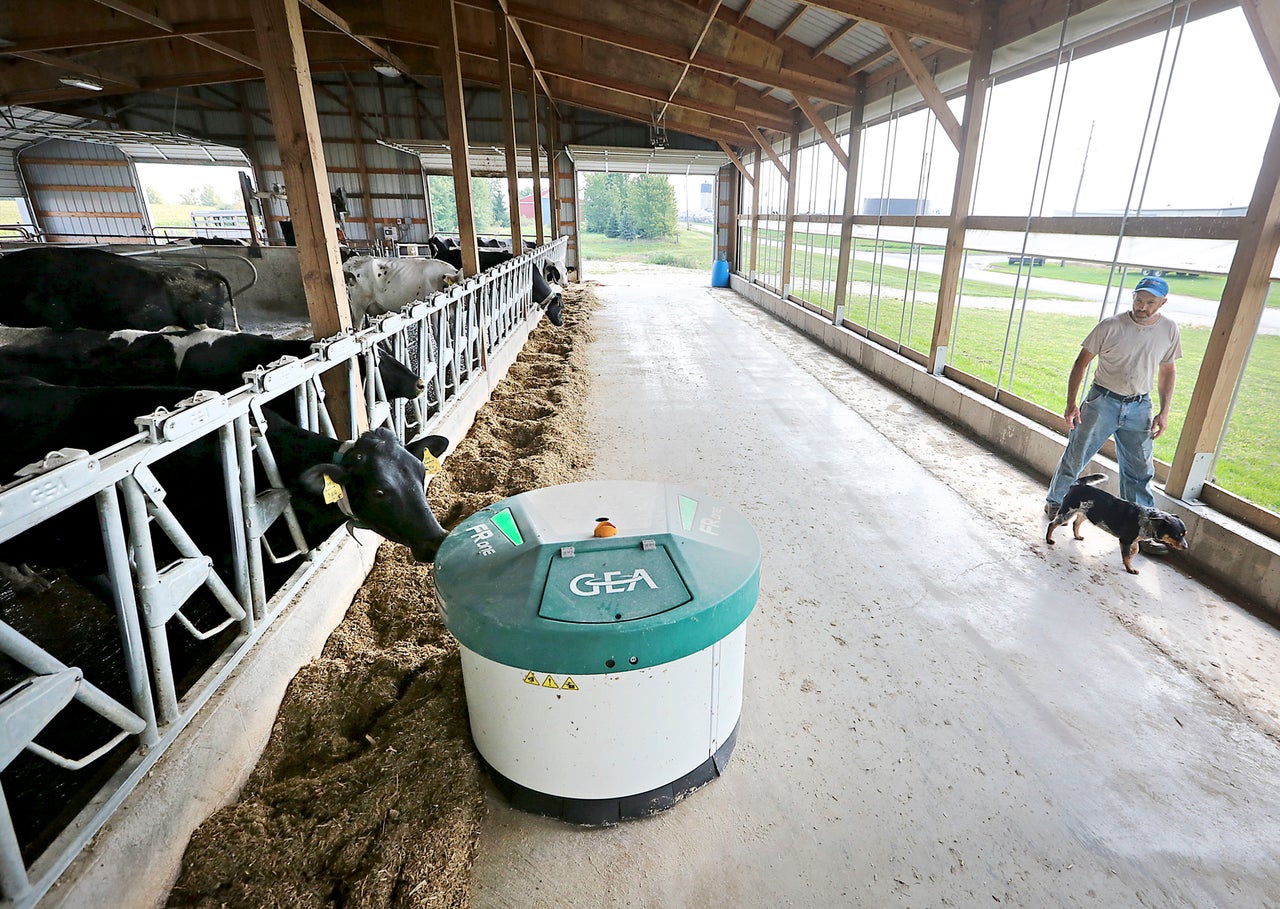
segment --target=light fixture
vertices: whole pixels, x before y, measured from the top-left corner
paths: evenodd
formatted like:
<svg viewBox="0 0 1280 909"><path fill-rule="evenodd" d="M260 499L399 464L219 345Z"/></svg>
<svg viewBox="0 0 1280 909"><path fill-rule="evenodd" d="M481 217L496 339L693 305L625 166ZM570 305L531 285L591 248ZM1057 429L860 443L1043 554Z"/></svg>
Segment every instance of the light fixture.
<svg viewBox="0 0 1280 909"><path fill-rule="evenodd" d="M388 63L374 63L373 69L378 73L387 78L395 78L402 75L399 69Z"/></svg>
<svg viewBox="0 0 1280 909"><path fill-rule="evenodd" d="M103 91L104 85L91 80L79 77L63 77L58 80L64 85L89 91Z"/></svg>

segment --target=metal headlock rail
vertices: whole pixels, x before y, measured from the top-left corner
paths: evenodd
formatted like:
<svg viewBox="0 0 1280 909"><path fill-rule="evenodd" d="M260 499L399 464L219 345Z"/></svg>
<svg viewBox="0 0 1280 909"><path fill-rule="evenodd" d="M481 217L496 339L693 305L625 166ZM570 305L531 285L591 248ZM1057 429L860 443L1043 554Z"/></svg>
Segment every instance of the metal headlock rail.
<svg viewBox="0 0 1280 909"><path fill-rule="evenodd" d="M371 429L386 424L405 442L430 430L486 368L489 354L501 348L538 309L531 299L534 268L563 252L564 237L395 313L379 317L370 328L318 341L306 359L286 358L244 374L245 384L230 393L207 392L135 420L140 432L94 454L65 448L0 490L0 542L4 542L80 504L93 501L105 551L110 590L122 643L124 683L99 685L0 620L0 651L30 675L0 695L0 771L25 750L68 770L89 766L129 738L135 749L65 829L34 860L25 863L4 795L0 790L0 908L25 909L34 905L48 890L290 603L341 539L342 530L310 549L289 501L271 446L261 407L277 399L292 400L300 427L339 438L323 402L322 373L343 370L351 405L363 394ZM216 439L232 554L230 578L197 544L165 502L166 492L152 468L156 463L209 436ZM67 758L33 741L73 699L109 722L119 731L82 758ZM235 625L235 635L198 680L180 694L170 656L168 628L175 621L197 640L212 639ZM388 400L374 362L380 348L411 364L427 389L416 401ZM221 613L204 629L182 610L202 587ZM263 559L277 565L297 558L298 566L277 591L268 591ZM283 517L293 551L277 555L267 543L265 532ZM180 556L161 566L155 544L157 529ZM271 484L265 491L255 488L254 458ZM106 694L103 689L130 691L128 705ZM363 363L364 383L358 381L357 363ZM346 426L342 436L354 437L354 426Z"/></svg>

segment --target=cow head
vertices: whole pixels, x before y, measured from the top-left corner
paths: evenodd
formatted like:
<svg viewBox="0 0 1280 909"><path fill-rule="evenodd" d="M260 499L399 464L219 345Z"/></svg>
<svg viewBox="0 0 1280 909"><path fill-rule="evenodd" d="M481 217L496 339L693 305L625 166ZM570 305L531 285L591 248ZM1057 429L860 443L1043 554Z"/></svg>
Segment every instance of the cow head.
<svg viewBox="0 0 1280 909"><path fill-rule="evenodd" d="M427 436L403 446L389 429L380 428L366 432L337 455L332 463L314 465L303 472L301 479L306 490L323 496L334 508L342 508L353 524L371 529L388 539L409 546L418 562L432 562L446 534L432 512L426 497L427 461L432 463L448 448L448 439L437 435Z"/></svg>
<svg viewBox="0 0 1280 909"><path fill-rule="evenodd" d="M228 281L218 273L188 266L178 267L170 266L163 269L161 273L167 295L173 307L178 324L188 328L207 327L221 330L225 324L225 311L231 306L232 300Z"/></svg>

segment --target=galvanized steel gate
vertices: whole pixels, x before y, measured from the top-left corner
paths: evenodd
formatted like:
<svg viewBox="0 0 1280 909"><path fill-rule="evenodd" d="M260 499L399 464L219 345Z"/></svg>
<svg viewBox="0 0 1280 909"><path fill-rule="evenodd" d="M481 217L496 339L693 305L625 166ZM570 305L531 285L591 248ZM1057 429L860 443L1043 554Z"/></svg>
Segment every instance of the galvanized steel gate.
<svg viewBox="0 0 1280 909"><path fill-rule="evenodd" d="M0 620L0 651L30 674L0 696L0 770L25 749L67 770L88 767L129 737L136 743L132 754L48 848L28 864L23 859L4 795L0 791L0 905L28 907L40 899L279 615L336 543L337 535L309 550L283 485L260 408L277 399L292 399L299 426L335 438L353 436L354 426L336 430L323 403L322 373L343 369L351 402L363 394L371 427L389 425L403 442L429 430L486 369L489 354L506 344L520 325L539 314L531 299L532 269L565 254L563 237L431 298L378 318L370 328L317 342L306 359L287 358L245 375L245 386L226 394L203 392L173 408L138 418L139 433L94 454L67 452L50 457L29 476L0 489L0 543L82 503L94 504L107 561L110 592L120 633L129 704L109 696L78 668L68 665ZM193 442L215 436L229 521L233 576L224 578L165 503L166 491L151 468ZM58 755L33 740L73 699L117 728L115 736L78 759ZM234 638L193 685L180 694L170 659L168 633L173 621L199 640L210 639L236 625ZM402 362L411 362L428 390L414 402L388 400L374 364L377 346L386 344ZM210 627L201 628L182 611L199 588L206 588L220 611ZM263 559L277 564L297 559L300 564L277 591L268 591ZM274 554L263 535L283 516L293 552ZM179 553L177 560L160 565L155 544L157 529ZM255 489L254 458L272 484L264 490ZM357 363L363 361L365 381L360 383Z"/></svg>

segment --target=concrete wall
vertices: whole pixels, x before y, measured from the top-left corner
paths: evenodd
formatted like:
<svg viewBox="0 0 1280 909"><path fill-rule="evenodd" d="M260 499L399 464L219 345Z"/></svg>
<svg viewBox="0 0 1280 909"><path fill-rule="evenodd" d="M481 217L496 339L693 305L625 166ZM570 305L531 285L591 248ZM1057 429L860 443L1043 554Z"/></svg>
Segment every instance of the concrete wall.
<svg viewBox="0 0 1280 909"><path fill-rule="evenodd" d="M1065 446L1065 438L946 378L935 376L919 365L796 304L791 303L735 274L731 276L731 287L741 295L870 374L918 400L1043 477L1047 485ZM1258 605L1280 614L1280 543L1199 504L1171 498L1158 486L1154 490L1157 507L1177 515L1186 521L1191 548L1174 556L1200 573L1231 589ZM1116 464L1100 457L1092 465L1115 480ZM1042 502L1028 502L1027 507L1039 511Z"/></svg>

